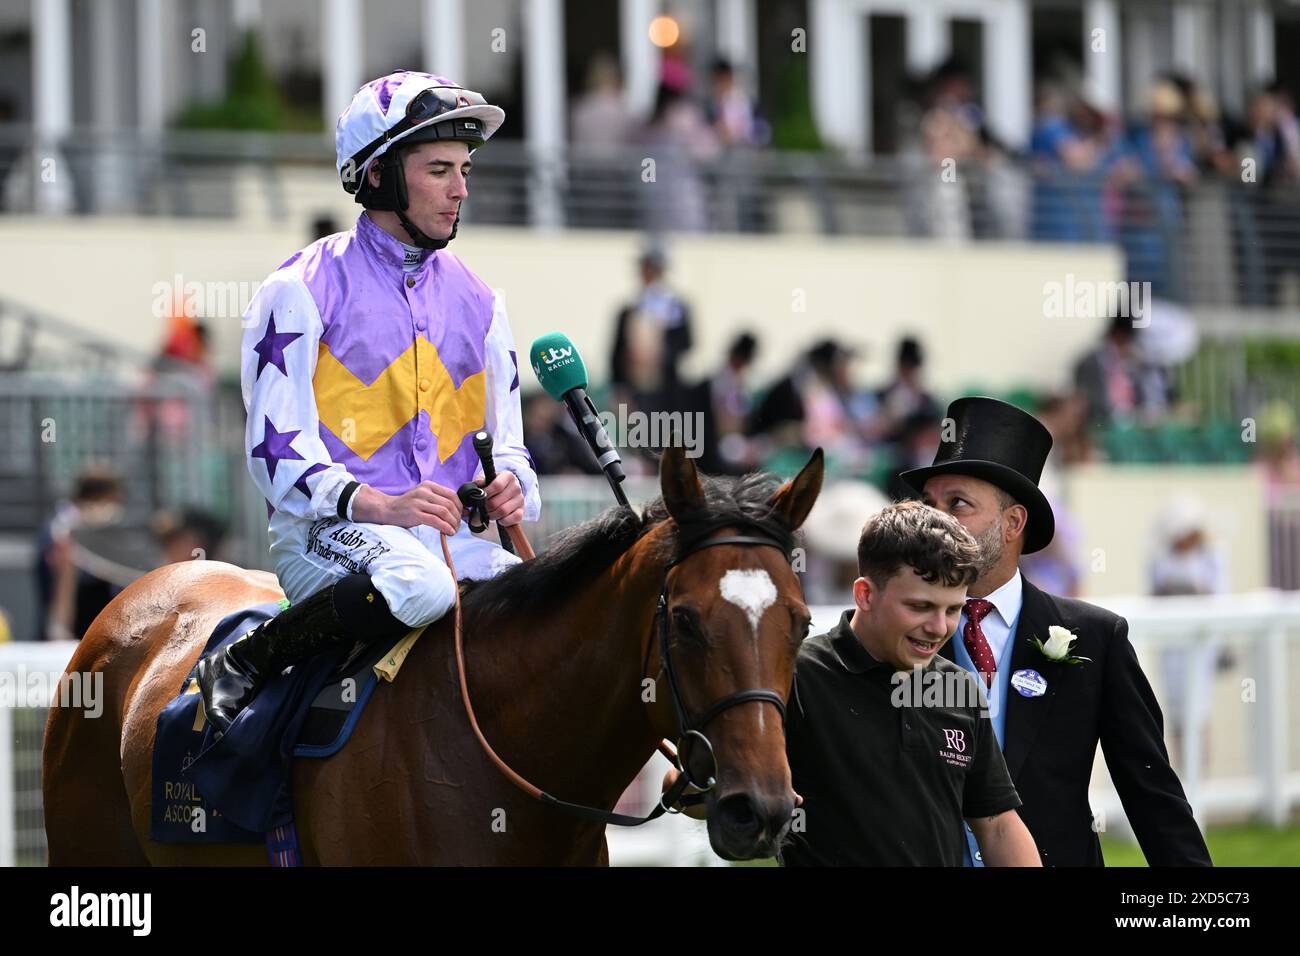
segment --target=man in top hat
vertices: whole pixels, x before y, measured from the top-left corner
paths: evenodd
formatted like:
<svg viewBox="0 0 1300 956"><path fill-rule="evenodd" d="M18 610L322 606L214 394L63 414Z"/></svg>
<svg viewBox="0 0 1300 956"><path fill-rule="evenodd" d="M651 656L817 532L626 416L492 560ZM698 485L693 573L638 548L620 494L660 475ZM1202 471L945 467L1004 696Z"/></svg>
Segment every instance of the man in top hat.
<svg viewBox="0 0 1300 956"><path fill-rule="evenodd" d="M1042 423L1014 406L990 398L966 396L950 404L934 465L905 472L900 477L931 505L953 516L976 538L982 552L980 576L971 588L953 640L941 652L981 677L988 689L994 730L1023 806L1020 812L1039 849L1044 865L1104 865L1101 849L1088 799L1088 785L1099 742L1126 814L1150 866L1211 865L1208 851L1164 746L1162 713L1129 641L1127 620L1095 605L1042 592L1022 577L1018 567L1020 555L1043 549L1054 537L1053 511L1037 485L1053 439ZM1066 628L1075 638L1062 658L1050 628ZM968 862L980 865L979 855L968 833Z"/></svg>

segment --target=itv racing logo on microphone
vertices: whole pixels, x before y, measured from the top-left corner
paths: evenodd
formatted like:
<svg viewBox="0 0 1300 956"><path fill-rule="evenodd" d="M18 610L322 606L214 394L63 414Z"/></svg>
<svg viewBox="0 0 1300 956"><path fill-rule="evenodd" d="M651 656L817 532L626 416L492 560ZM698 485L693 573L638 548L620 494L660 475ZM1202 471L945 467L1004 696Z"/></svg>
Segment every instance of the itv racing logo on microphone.
<svg viewBox="0 0 1300 956"><path fill-rule="evenodd" d="M533 367L534 373L540 376L544 370L551 371L571 365L576 361L575 350L572 346L561 346L541 350L534 356Z"/></svg>

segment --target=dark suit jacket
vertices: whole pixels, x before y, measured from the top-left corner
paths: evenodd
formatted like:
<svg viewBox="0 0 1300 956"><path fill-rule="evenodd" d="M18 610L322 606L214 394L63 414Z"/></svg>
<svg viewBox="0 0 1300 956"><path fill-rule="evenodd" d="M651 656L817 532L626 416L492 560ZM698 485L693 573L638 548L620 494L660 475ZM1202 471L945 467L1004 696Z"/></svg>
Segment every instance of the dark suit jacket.
<svg viewBox="0 0 1300 956"><path fill-rule="evenodd" d="M1020 814L1036 842L1045 866L1102 866L1103 858L1088 799L1088 786L1099 742L1124 810L1150 866L1211 865L1210 856L1165 748L1162 713L1129 641L1127 620L1102 608L1078 600L1047 594L1024 580L1022 605L1010 657L1011 670L1034 669L1048 682L1043 697L1026 697L1008 687L1003 751L1007 766L1023 804ZM1078 636L1070 654L1092 659L1079 665L1049 662L1031 641L1035 636L1046 643L1049 625L1062 625ZM954 654L951 641L942 650L951 659Z"/></svg>

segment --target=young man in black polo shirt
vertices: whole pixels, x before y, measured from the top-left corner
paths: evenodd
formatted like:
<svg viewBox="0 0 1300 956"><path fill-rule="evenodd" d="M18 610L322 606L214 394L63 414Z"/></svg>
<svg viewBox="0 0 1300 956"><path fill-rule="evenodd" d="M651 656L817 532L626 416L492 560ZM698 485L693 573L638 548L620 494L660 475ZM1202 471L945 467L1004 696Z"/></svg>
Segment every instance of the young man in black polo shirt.
<svg viewBox="0 0 1300 956"><path fill-rule="evenodd" d="M938 654L955 629L970 584L978 575L979 546L953 518L916 502L903 502L881 510L863 529L858 548L860 577L854 583L855 610L845 612L835 629L805 641L799 653L787 724L787 749L795 791L802 796L802 819L791 830L779 856L783 865L962 865L963 818L973 827L988 865L1041 865L1032 839L1015 810L1021 805L1008 774L975 678Z"/></svg>
<svg viewBox="0 0 1300 956"><path fill-rule="evenodd" d="M836 628L802 643L788 707L787 754L800 809L779 854L782 865L961 865L964 844L963 817L976 834L986 866L1041 866L1038 850L1016 811L1021 803L1009 777L975 676L937 654L955 629L969 586L979 574L979 545L953 517L910 500L883 509L863 528L858 547L860 577L854 583L855 610L845 612ZM704 807L695 805L685 812L699 818ZM677 777L671 770L663 783L666 790Z"/></svg>

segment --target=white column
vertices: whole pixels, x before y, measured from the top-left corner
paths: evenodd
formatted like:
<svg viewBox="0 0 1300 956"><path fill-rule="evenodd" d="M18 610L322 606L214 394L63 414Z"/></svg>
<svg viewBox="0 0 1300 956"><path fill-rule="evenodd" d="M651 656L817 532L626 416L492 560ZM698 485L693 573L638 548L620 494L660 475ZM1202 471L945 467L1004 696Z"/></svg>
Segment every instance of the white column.
<svg viewBox="0 0 1300 956"><path fill-rule="evenodd" d="M757 76L758 56L757 25L755 13L755 0L717 0L717 50L736 67L736 77L741 86L751 97L757 94Z"/></svg>
<svg viewBox="0 0 1300 956"><path fill-rule="evenodd" d="M845 8L841 0L809 0L809 23L807 27L807 54L811 59L809 66L812 105L819 132L827 142L853 152L866 153L870 142L870 117L866 105L870 100L870 76L865 64L866 24L860 11Z"/></svg>
<svg viewBox="0 0 1300 956"><path fill-rule="evenodd" d="M1214 52L1209 43L1210 30L1209 23L1210 8L1201 0L1180 0L1173 8L1173 44L1172 57L1174 67L1197 80L1200 85L1207 86L1212 81L1211 65Z"/></svg>
<svg viewBox="0 0 1300 956"><path fill-rule="evenodd" d="M660 52L648 39L648 26L660 9L659 0L620 0L620 16L621 64L623 77L625 102L629 111L636 117L647 117L653 106L657 89Z"/></svg>
<svg viewBox="0 0 1300 956"><path fill-rule="evenodd" d="M538 174L534 179L533 200L530 205L534 224L548 227L562 224L562 212L557 191L558 175L563 158L565 127L567 120L564 66L563 0L525 0L523 12L526 43L523 54L525 107L527 118L527 147Z"/></svg>
<svg viewBox="0 0 1300 956"><path fill-rule="evenodd" d="M1247 32L1249 80L1252 86L1275 79L1276 68L1275 61L1274 23L1271 9L1267 3L1255 3L1249 8Z"/></svg>
<svg viewBox="0 0 1300 956"><path fill-rule="evenodd" d="M231 18L237 33L256 28L261 19L262 9L261 0L233 0L231 12Z"/></svg>
<svg viewBox="0 0 1300 956"><path fill-rule="evenodd" d="M60 213L72 208L72 194L69 169L58 149L59 142L70 130L72 123L72 86L71 27L68 0L32 0L33 43L34 143L32 156L31 177L35 211L45 213Z"/></svg>
<svg viewBox="0 0 1300 956"><path fill-rule="evenodd" d="M422 49L426 71L447 77L460 84L467 83L464 58L465 44L464 0L423 0L422 11Z"/></svg>
<svg viewBox="0 0 1300 956"><path fill-rule="evenodd" d="M1032 120L1032 87L1031 26L1027 0L1001 0L984 21L983 38L988 121L995 134L1015 149L1028 143Z"/></svg>
<svg viewBox="0 0 1300 956"><path fill-rule="evenodd" d="M913 4L908 5L906 21L906 61L909 70L918 74L927 73L944 60L950 49L950 35L949 24L942 10L929 4Z"/></svg>
<svg viewBox="0 0 1300 956"><path fill-rule="evenodd" d="M129 144L124 131L126 117L123 109L126 93L122 83L124 38L120 29L127 8L124 0L99 0L90 7L91 69L92 91L94 195L95 209L100 212L121 212L130 209Z"/></svg>
<svg viewBox="0 0 1300 956"><path fill-rule="evenodd" d="M137 0L137 33L136 38L138 126L146 134L157 134L164 127L165 115L163 4L162 0Z"/></svg>
<svg viewBox="0 0 1300 956"><path fill-rule="evenodd" d="M1244 108L1247 80L1243 57L1245 44L1243 38L1243 11L1238 6L1220 6L1216 11L1215 43L1218 69L1217 86L1221 110L1230 113L1240 112Z"/></svg>
<svg viewBox="0 0 1300 956"><path fill-rule="evenodd" d="M358 0L326 0L322 11L324 88L322 108L326 130L333 130L339 116L348 105L364 80L362 76L362 23Z"/></svg>
<svg viewBox="0 0 1300 956"><path fill-rule="evenodd" d="M1123 38L1126 60L1128 65L1126 99L1132 113L1145 116L1149 89L1156 72L1156 57L1152 22L1144 14L1144 8L1135 8L1131 12Z"/></svg>
<svg viewBox="0 0 1300 956"><path fill-rule="evenodd" d="M1118 112L1122 107L1121 70L1123 43L1117 0L1086 0L1083 13L1083 49L1086 93L1093 104L1105 112Z"/></svg>

